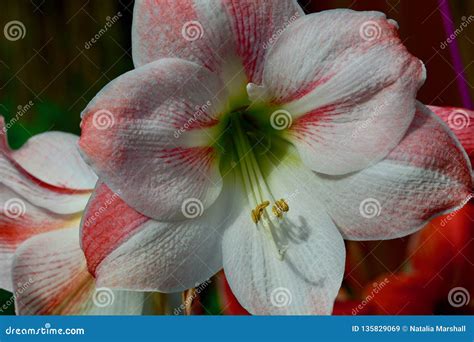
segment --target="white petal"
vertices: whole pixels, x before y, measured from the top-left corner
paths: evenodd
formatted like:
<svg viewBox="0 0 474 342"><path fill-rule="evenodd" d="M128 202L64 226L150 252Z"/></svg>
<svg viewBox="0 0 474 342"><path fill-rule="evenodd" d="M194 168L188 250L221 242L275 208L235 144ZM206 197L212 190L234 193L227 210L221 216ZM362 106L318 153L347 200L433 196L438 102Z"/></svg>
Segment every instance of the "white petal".
<svg viewBox="0 0 474 342"><path fill-rule="evenodd" d="M285 219L282 228L282 239L287 245L286 253L281 261L278 257L278 253L268 234L253 223L250 217L250 207L247 208L225 233L223 242L224 270L232 291L245 309L254 314L331 314L333 303L340 287L344 270L345 250L341 235L308 184L314 182L315 178L311 171L303 166L301 162L289 159L282 161L274 168L268 181L269 187L276 198L284 198L289 205L289 211L284 214Z"/></svg>
<svg viewBox="0 0 474 342"><path fill-rule="evenodd" d="M418 104L418 109L413 122L403 140L385 159L373 166L353 174L341 177L320 176L321 188L316 190L323 198L327 209L346 239L355 240L381 240L397 238L413 233L422 227L435 216L451 211L465 204L472 195L473 184L471 177L471 167L467 156L455 136L438 117L422 104Z"/></svg>
<svg viewBox="0 0 474 342"><path fill-rule="evenodd" d="M129 315L136 315L142 312L144 297L143 293L122 291L116 292L106 288L95 288L94 280L87 270L85 259L79 245L79 232L78 228L72 228L41 234L30 239L21 245L16 253L12 271L17 314L23 315L52 314L57 315L80 314L97 315L101 314L108 315L114 314Z"/></svg>
<svg viewBox="0 0 474 342"><path fill-rule="evenodd" d="M0 287L12 291L11 268L11 264L13 255L17 247L23 242L33 236L42 233L57 229L72 227L79 227L80 217L77 215L59 215L31 204L25 199L0 183Z"/></svg>
<svg viewBox="0 0 474 342"><path fill-rule="evenodd" d="M140 215L119 198L115 196L105 185L101 185L96 191L89 204L82 223L82 243L91 273L95 275L99 286L145 291L176 292L194 287L206 280L222 268L221 242L222 232L231 217L229 211L232 206L232 192L223 192L212 206L206 211L198 200L189 201L183 209L190 218L182 221L168 222L159 222Z"/></svg>
<svg viewBox="0 0 474 342"><path fill-rule="evenodd" d="M141 0L135 2L132 32L133 56L135 66L140 66L161 58L176 57L196 62L219 74L229 87L229 82L243 87L247 81L260 82L266 53L281 32L292 22L305 14L295 0L272 1L262 0L240 0L236 1L220 0L201 0L167 1ZM229 70L230 64L235 64L235 68ZM235 80L244 80L240 84Z"/></svg>
<svg viewBox="0 0 474 342"><path fill-rule="evenodd" d="M180 208L184 200L191 198L199 198L206 208L212 204L221 191L222 183L216 158L216 149L211 145L215 142L207 130L218 123L217 116L223 112L225 92L220 92L223 87L216 75L194 63L176 59L161 59L124 74L110 83L95 97L83 112L82 130L80 146L88 160L101 179L115 191L120 192L122 198L132 207L145 215L160 220L183 218Z"/></svg>
<svg viewBox="0 0 474 342"><path fill-rule="evenodd" d="M82 211L86 204L90 195L90 190L65 189L48 184L26 171L14 158L6 140L5 129L3 117L0 116L0 147L0 183L12 190L31 203L38 206L59 214L70 214ZM46 177L44 168L40 167L35 169L32 162L27 162L26 167L35 172L42 177ZM25 161L25 155L21 155L18 161ZM26 151L31 149L31 147L26 147ZM54 167L58 166L56 159Z"/></svg>
<svg viewBox="0 0 474 342"><path fill-rule="evenodd" d="M12 151L12 157L23 169L36 178L50 185L62 188L78 190L89 190L93 189L97 179L91 168L87 165L79 154L79 150L77 145L79 137L72 134L60 132L48 132L31 137L19 150Z"/></svg>
<svg viewBox="0 0 474 342"><path fill-rule="evenodd" d="M344 9L339 9L307 15L288 27L274 45L265 64L263 85L265 89L263 100L269 101L281 110L286 111L292 122L284 132L297 148L305 164L313 170L327 174L344 174L359 170L380 160L400 141L413 118L417 91L425 79L424 68L421 62L410 54L402 44L395 27L381 12L360 12ZM373 33L374 37L363 35Z"/></svg>

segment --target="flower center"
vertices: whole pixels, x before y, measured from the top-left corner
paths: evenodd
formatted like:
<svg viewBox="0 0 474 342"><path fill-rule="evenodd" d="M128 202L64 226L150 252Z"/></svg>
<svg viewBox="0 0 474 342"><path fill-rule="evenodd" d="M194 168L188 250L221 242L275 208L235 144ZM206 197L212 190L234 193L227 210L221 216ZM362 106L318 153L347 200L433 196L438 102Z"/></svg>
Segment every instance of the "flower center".
<svg viewBox="0 0 474 342"><path fill-rule="evenodd" d="M260 130L261 126L252 121L252 117L245 111L231 113L228 125L227 124L229 139L234 151L232 159L231 166L240 176L251 208L249 216L257 229L261 229L271 240L276 249L279 258L282 259L286 250L283 228L286 213L290 210L288 203L282 198L276 197L272 192L264 175L269 173L262 170L264 160L268 160L266 154L281 153L281 149L277 148L276 141L278 138L269 133L265 134L264 131Z"/></svg>

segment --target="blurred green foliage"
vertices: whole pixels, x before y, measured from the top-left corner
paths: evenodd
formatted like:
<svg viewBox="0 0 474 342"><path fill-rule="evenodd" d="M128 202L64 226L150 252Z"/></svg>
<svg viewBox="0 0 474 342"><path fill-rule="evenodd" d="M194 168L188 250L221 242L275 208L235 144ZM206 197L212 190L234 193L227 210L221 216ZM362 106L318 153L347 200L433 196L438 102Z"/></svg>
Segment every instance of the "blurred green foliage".
<svg viewBox="0 0 474 342"><path fill-rule="evenodd" d="M2 27L12 20L17 20L24 24L25 34L23 39L11 41L2 36L2 43L0 47L0 114L5 117L7 123L17 116L18 108L32 101L34 106L18 119L8 131L8 137L12 148L19 148L30 136L49 130L60 130L79 134L80 112L98 91L111 80L132 68L130 35L133 1L64 1L60 0L38 1L2 1L3 10L0 15ZM120 12L121 16L94 44L85 45Z"/></svg>

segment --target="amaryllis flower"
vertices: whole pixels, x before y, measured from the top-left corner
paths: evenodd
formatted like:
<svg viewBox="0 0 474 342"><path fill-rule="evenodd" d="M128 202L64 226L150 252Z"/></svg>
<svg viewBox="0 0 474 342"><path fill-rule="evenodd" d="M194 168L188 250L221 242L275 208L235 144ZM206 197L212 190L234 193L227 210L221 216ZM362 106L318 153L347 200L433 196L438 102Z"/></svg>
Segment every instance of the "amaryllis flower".
<svg viewBox="0 0 474 342"><path fill-rule="evenodd" d="M101 286L138 290L179 291L193 287L223 268L235 296L251 314L329 314L342 280L345 254L343 239L387 239L407 235L421 228L433 216L460 206L472 187L471 168L464 151L450 130L426 107L416 101L416 92L426 79L423 64L407 52L397 34L397 23L378 12L330 11L305 16L295 1L136 1L132 33L135 70L126 73L106 86L83 111L81 150L100 179L82 223L82 244L90 271ZM89 221L89 217L117 192L120 196L103 216Z"/></svg>
<svg viewBox="0 0 474 342"><path fill-rule="evenodd" d="M86 261L79 242L79 226L82 213L98 178L82 160L77 149L77 137L71 134L59 132L48 132L33 137L19 150L11 151L6 142L4 120L0 117L0 214L0 287L14 293L16 314L141 314L145 294L137 292L115 291L105 288L96 288L94 279L87 270Z"/></svg>

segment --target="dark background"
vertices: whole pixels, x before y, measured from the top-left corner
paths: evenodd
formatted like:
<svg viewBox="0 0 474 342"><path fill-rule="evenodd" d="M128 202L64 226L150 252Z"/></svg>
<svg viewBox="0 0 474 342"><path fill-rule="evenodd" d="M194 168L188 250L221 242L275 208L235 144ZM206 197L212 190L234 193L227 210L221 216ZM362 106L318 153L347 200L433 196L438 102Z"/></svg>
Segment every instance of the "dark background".
<svg viewBox="0 0 474 342"><path fill-rule="evenodd" d="M2 0L0 15L0 28L12 20L19 20L25 25L26 34L22 40L8 41L2 33L0 37L0 113L8 121L16 115L18 108L32 101L34 105L8 130L11 147L17 148L33 135L50 130L60 130L79 134L80 113L93 96L106 84L116 77L133 68L130 37L132 18L133 0L100 0L78 1L44 0ZM351 8L357 10L380 10L399 23L401 37L411 53L423 60L427 68L428 78L418 97L425 104L469 106L460 96L460 83L464 83L472 99L474 83L474 21L456 39L462 59L462 73L456 72L449 47L441 50L440 45L447 37L443 22L443 17L458 28L463 20L474 14L474 0L452 0L447 2L452 13L451 19L440 11L440 2L436 0L332 0L301 0L301 4L307 13L336 8ZM84 45L103 28L108 17L112 17L121 11L122 17L88 50ZM0 304L10 298L11 294L0 291ZM14 313L12 305L7 313Z"/></svg>

